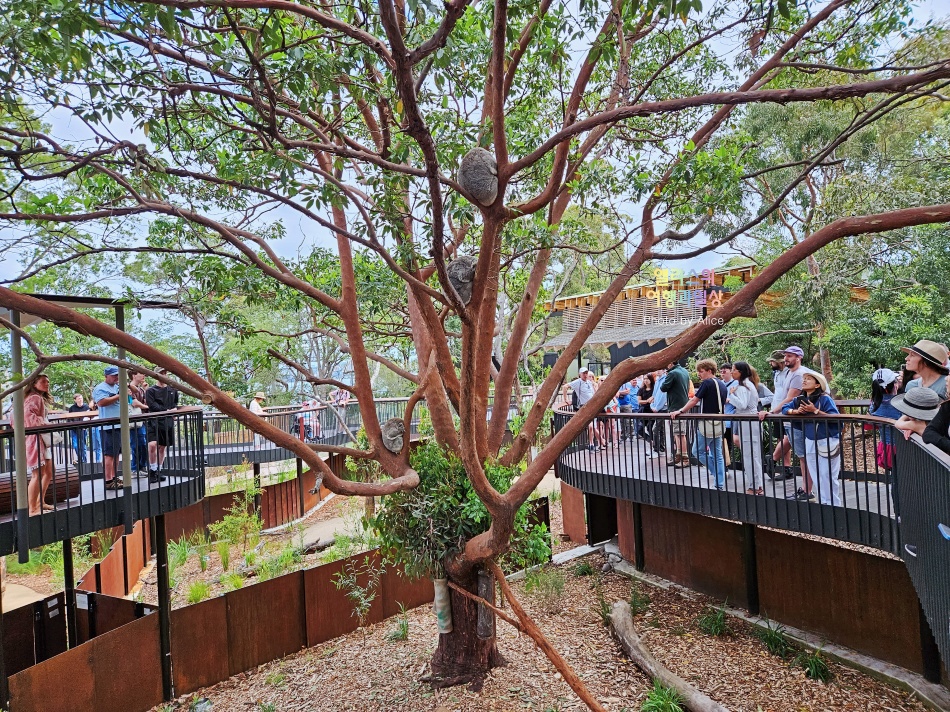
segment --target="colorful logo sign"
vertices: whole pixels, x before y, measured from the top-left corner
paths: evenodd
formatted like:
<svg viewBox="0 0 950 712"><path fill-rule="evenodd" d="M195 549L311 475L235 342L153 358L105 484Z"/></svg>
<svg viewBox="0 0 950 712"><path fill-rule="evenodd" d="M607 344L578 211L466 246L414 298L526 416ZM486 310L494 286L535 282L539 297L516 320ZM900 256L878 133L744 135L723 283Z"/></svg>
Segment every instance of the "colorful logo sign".
<svg viewBox="0 0 950 712"><path fill-rule="evenodd" d="M688 274L677 268L659 268L653 270L654 286L644 294L649 299L655 299L658 308L673 308L677 306L716 309L722 305L722 293L729 290L716 288L714 271L706 269L699 273L691 270Z"/></svg>

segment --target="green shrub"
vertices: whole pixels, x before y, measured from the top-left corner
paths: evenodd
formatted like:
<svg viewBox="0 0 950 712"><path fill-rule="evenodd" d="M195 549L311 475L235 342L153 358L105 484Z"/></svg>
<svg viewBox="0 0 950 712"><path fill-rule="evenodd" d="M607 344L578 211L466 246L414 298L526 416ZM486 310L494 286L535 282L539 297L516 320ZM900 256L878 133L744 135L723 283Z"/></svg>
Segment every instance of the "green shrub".
<svg viewBox="0 0 950 712"><path fill-rule="evenodd" d="M708 635L718 636L726 634L730 631L727 622L724 604L718 608L707 608L706 612L697 619L697 625L702 632Z"/></svg>
<svg viewBox="0 0 950 712"><path fill-rule="evenodd" d="M784 658L788 656L792 651L793 647L785 635L785 628L778 624L773 624L766 618L763 625L756 627L755 634L765 646L770 653L779 657Z"/></svg>
<svg viewBox="0 0 950 712"><path fill-rule="evenodd" d="M460 551L468 540L488 530L491 520L487 510L475 492L458 457L431 440L424 441L411 452L410 462L420 479L420 484L411 490L392 494L382 498L379 514L368 524L379 533L381 548L388 561L402 566L409 577L439 578L443 576L443 562ZM517 511L510 549L500 563L506 570L517 570L547 561L551 551L547 529L544 525L530 526L528 520L528 506ZM485 473L492 486L501 493L506 492L520 472L520 466L504 467L492 461L485 464Z"/></svg>
<svg viewBox="0 0 950 712"><path fill-rule="evenodd" d="M293 571L302 560L299 550L292 546L288 545L277 554L264 559L258 569L258 576L261 581L272 579Z"/></svg>
<svg viewBox="0 0 950 712"><path fill-rule="evenodd" d="M187 602L190 604L196 604L210 597L211 588L209 583L202 581L195 581L189 585L186 597Z"/></svg>
<svg viewBox="0 0 950 712"><path fill-rule="evenodd" d="M594 568L589 561L583 561L576 564L573 571L574 575L578 577L590 576L596 573Z"/></svg>
<svg viewBox="0 0 950 712"><path fill-rule="evenodd" d="M169 566L177 568L186 563L193 550L191 542L183 535L178 541L172 540L167 543L168 550Z"/></svg>
<svg viewBox="0 0 950 712"><path fill-rule="evenodd" d="M675 689L665 686L658 680L654 680L653 688L649 692L646 699L641 707L641 712L683 712L683 700L681 695Z"/></svg>
<svg viewBox="0 0 950 712"><path fill-rule="evenodd" d="M526 573L525 584L525 592L537 600L542 609L550 614L560 611L560 603L565 587L565 577L561 570L553 567L543 567Z"/></svg>
<svg viewBox="0 0 950 712"><path fill-rule="evenodd" d="M227 514L218 522L208 525L212 535L216 540L224 540L236 545L242 545L242 551L256 547L262 527L262 521L259 514L255 509L254 500L261 490L250 486L236 498L232 507L227 510Z"/></svg>
<svg viewBox="0 0 950 712"><path fill-rule="evenodd" d="M344 590L346 595L354 605L352 615L358 619L360 628L364 625L376 596L384 569L384 565L376 566L370 558L366 555L361 566L351 559L345 563L342 571L337 573L334 579L334 583L337 589Z"/></svg>
<svg viewBox="0 0 950 712"><path fill-rule="evenodd" d="M811 652L803 651L796 657L796 663L805 670L806 676L811 679L820 681L827 684L833 677L832 672L821 652L821 648Z"/></svg>

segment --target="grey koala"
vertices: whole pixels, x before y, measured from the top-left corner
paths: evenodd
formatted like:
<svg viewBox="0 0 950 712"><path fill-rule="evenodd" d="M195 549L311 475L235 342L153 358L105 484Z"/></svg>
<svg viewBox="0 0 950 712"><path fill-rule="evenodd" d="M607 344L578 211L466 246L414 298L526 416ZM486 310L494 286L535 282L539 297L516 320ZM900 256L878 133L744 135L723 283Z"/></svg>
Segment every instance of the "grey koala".
<svg viewBox="0 0 950 712"><path fill-rule="evenodd" d="M397 454L401 452L404 444L405 425L402 419L393 417L389 419L382 424L381 429L382 439L384 447L392 453Z"/></svg>
<svg viewBox="0 0 950 712"><path fill-rule="evenodd" d="M470 301L472 296L472 287L477 264L477 258L470 256L462 256L448 264L447 271L449 280L458 293L461 299L463 304L467 305Z"/></svg>
<svg viewBox="0 0 950 712"><path fill-rule="evenodd" d="M483 206L491 205L496 199L498 190L497 169L497 163L492 153L485 149L477 147L471 150L463 157L457 175L458 181L465 190L469 193Z"/></svg>

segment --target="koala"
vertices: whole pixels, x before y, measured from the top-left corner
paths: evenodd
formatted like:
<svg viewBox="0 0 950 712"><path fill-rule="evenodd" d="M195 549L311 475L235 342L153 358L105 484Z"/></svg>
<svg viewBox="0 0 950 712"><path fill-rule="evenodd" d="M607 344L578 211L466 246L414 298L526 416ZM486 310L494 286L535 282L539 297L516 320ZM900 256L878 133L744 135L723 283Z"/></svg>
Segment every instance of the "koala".
<svg viewBox="0 0 950 712"><path fill-rule="evenodd" d="M404 443L405 426L402 419L398 418L390 418L382 424L381 431L383 444L386 449L395 454L401 453Z"/></svg>
<svg viewBox="0 0 950 712"><path fill-rule="evenodd" d="M497 163L492 153L485 149L476 146L463 157L457 175L458 183L483 206L491 205L496 199L498 190L497 169Z"/></svg>
<svg viewBox="0 0 950 712"><path fill-rule="evenodd" d="M470 256L462 256L448 264L447 269L449 280L458 293L461 299L463 304L467 305L471 299L472 295L472 286L477 264L477 258Z"/></svg>

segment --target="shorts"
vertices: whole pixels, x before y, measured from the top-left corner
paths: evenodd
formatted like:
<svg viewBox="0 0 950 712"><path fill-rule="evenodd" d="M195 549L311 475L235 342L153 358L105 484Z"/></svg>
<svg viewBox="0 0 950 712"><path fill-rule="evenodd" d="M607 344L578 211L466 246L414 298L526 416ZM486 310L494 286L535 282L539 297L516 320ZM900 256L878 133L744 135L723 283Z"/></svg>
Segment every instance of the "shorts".
<svg viewBox="0 0 950 712"><path fill-rule="evenodd" d="M800 458L804 458L806 453L804 431L801 429L794 429L789 425L785 425L785 432L788 437L791 444L793 453Z"/></svg>
<svg viewBox="0 0 950 712"><path fill-rule="evenodd" d="M107 429L103 428L101 432L101 441L102 451L105 456L115 457L121 453L122 449L122 440L120 428Z"/></svg>
<svg viewBox="0 0 950 712"><path fill-rule="evenodd" d="M160 446L171 446L175 444L175 433L174 422L166 418L147 421L146 426L146 438L148 442L156 442Z"/></svg>
<svg viewBox="0 0 950 712"><path fill-rule="evenodd" d="M671 426L671 430L672 434L677 435L688 435L688 422L680 419L670 420Z"/></svg>

